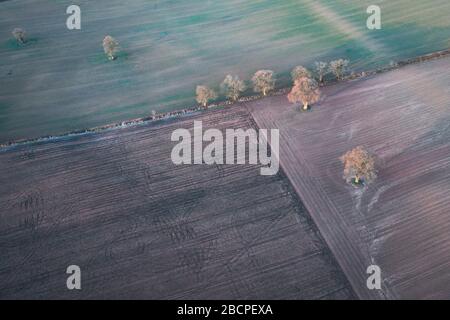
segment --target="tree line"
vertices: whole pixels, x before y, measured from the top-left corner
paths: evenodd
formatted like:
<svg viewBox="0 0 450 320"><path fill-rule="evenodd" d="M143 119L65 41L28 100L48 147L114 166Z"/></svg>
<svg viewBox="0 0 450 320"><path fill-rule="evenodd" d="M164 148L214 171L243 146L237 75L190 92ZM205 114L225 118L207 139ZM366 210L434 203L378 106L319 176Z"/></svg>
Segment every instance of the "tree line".
<svg viewBox="0 0 450 320"><path fill-rule="evenodd" d="M338 81L343 79L347 71L349 60L343 59L338 59L329 63L321 61L315 62L313 72L311 72L303 66L297 66L292 70L291 75L293 86L288 96L289 101L295 104L302 102L304 111L309 109L310 105L316 103L320 98L320 91L319 87L323 85L327 74L332 74ZM259 70L252 76L251 81L253 91L265 96L275 89L276 79L274 71L270 70ZM247 89L247 84L236 75L227 75L220 86L220 92L224 94L226 98L232 101L237 101ZM198 85L196 89L196 99L198 103L205 107L212 101L218 98L218 93L213 89L205 85Z"/></svg>
<svg viewBox="0 0 450 320"><path fill-rule="evenodd" d="M292 89L288 95L289 102L295 103L303 103L303 110L308 110L311 105L319 101L320 97L319 85L323 85L326 74L333 74L337 80L342 80L347 70L349 61L344 59L338 59L329 63L321 61L315 62L313 74L302 66L297 66L292 70L291 74L293 85ZM275 89L276 80L274 71L270 70L260 70L255 73L251 79L253 91L264 96ZM230 101L237 101L242 95L247 88L245 82L235 75L227 75L220 86L220 90ZM196 88L196 101L204 107L207 107L208 103L218 98L217 92L211 88L205 85L198 85ZM103 40L102 44L104 52L109 60L115 60L120 49L118 41L108 34ZM11 32L19 45L23 45L27 42L26 31L21 28L16 28Z"/></svg>
<svg viewBox="0 0 450 320"><path fill-rule="evenodd" d="M304 111L309 110L310 106L318 102L321 96L320 87L324 84L325 76L332 73L338 82L344 78L350 61L342 58L328 63L323 61L315 62L313 72L302 66L297 66L292 70L291 75L293 85L287 96L288 100L294 104L301 103ZM368 183L375 179L376 175L374 159L363 147L359 146L344 154L340 159L344 166L344 178L347 182L357 185ZM274 71L270 70L257 70L251 79L254 92L262 94L264 96L275 89L276 80ZM230 101L237 101L247 89L247 84L236 75L227 75L222 82L220 86L220 90ZM196 101L206 108L209 102L218 98L216 91L205 85L198 85L196 88ZM115 60L120 49L118 41L111 36L107 35L103 40L102 44L104 52L109 60ZM19 45L23 45L27 42L26 31L21 28L15 28L11 33Z"/></svg>

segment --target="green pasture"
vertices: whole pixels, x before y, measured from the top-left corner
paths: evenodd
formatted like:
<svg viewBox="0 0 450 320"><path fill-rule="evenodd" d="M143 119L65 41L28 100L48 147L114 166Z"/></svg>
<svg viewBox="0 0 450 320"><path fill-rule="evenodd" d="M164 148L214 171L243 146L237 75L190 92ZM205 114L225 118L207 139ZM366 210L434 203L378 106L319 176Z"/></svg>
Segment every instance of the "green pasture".
<svg viewBox="0 0 450 320"><path fill-rule="evenodd" d="M217 89L224 76L230 72L248 80L257 69L272 69L278 74L279 86L289 85L289 69L299 64L309 67L317 60L328 61L337 58L350 58L352 70L364 70L448 47L450 36L450 2L446 0L329 0L226 0L145 0L121 1L10 0L0 2L0 142L66 132L149 115L152 110L163 112L195 105L194 93L196 84L205 84ZM102 38L108 34L118 39L123 51L116 61L108 61L102 52ZM82 12L82 31L71 31L66 28L66 7L72 4L80 5ZM368 30L366 26L366 7L377 3L382 9L382 30ZM31 41L20 47L11 40L11 32L14 27L26 28Z"/></svg>

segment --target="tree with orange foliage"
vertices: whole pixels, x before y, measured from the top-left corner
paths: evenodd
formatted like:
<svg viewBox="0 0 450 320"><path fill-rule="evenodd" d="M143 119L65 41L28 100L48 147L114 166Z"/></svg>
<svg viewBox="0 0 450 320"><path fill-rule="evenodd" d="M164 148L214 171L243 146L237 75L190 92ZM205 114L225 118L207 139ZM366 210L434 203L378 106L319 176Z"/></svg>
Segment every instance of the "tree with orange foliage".
<svg viewBox="0 0 450 320"><path fill-rule="evenodd" d="M329 72L334 74L336 77L338 81L342 80L347 70L347 66L349 65L349 60L343 59L339 59L337 60L331 61L329 65Z"/></svg>
<svg viewBox="0 0 450 320"><path fill-rule="evenodd" d="M109 60L114 60L116 59L116 55L119 50L119 43L112 37L108 35L104 37L103 43L103 47L104 51L107 56Z"/></svg>
<svg viewBox="0 0 450 320"><path fill-rule="evenodd" d="M26 41L26 33L24 29L18 28L14 28L14 31L13 29L12 34L16 40L19 44L24 44Z"/></svg>
<svg viewBox="0 0 450 320"><path fill-rule="evenodd" d="M232 100L232 101L236 101L239 97L243 91L245 91L246 87L244 83L244 81L240 80L238 76L227 75L221 85L221 89L225 92L226 97Z"/></svg>
<svg viewBox="0 0 450 320"><path fill-rule="evenodd" d="M348 182L352 182L356 184L359 184L363 182L369 183L376 178L375 162L373 158L363 147L359 146L344 154L340 159L344 166L344 179Z"/></svg>
<svg viewBox="0 0 450 320"><path fill-rule="evenodd" d="M196 101L201 104L204 108L206 108L209 101L217 98L217 95L215 91L206 86L200 85L199 84L196 88Z"/></svg>
<svg viewBox="0 0 450 320"><path fill-rule="evenodd" d="M259 70L253 75L252 80L255 92L261 92L265 97L269 91L274 89L275 87L275 83L274 72L271 70Z"/></svg>
<svg viewBox="0 0 450 320"><path fill-rule="evenodd" d="M292 81L294 82L304 77L311 78L311 73L305 67L298 65L300 66L297 66L292 70L291 75Z"/></svg>
<svg viewBox="0 0 450 320"><path fill-rule="evenodd" d="M303 110L307 110L310 104L313 104L319 101L320 97L320 90L317 81L308 77L303 77L296 80L294 85L287 97L291 103L296 103L301 102L303 105Z"/></svg>

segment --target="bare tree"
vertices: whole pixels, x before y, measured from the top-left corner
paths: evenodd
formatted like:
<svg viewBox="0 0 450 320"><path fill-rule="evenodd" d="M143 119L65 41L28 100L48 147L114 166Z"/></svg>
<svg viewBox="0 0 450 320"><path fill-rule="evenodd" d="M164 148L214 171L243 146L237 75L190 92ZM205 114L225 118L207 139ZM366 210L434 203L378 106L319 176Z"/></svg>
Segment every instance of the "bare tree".
<svg viewBox="0 0 450 320"><path fill-rule="evenodd" d="M234 101L236 101L239 97L243 91L245 91L246 87L243 81L238 78L240 77L237 76L227 75L223 81L221 85L221 89L225 92L226 97Z"/></svg>
<svg viewBox="0 0 450 320"><path fill-rule="evenodd" d="M18 28L14 28L12 32L12 34L18 43L23 44L26 42L26 31L24 29Z"/></svg>
<svg viewBox="0 0 450 320"><path fill-rule="evenodd" d="M328 67L328 63L320 61L319 62L315 62L315 72L317 75L319 83L323 84L325 75L329 73Z"/></svg>
<svg viewBox="0 0 450 320"><path fill-rule="evenodd" d="M375 162L372 156L365 150L360 146L359 146L344 154L340 159L344 166L344 178L348 182L354 182L355 184L359 184L363 182L369 183L376 178Z"/></svg>
<svg viewBox="0 0 450 320"><path fill-rule="evenodd" d="M113 60L116 58L116 55L119 50L119 43L112 37L108 35L104 38L103 43L103 48L105 53L108 57L108 59Z"/></svg>
<svg viewBox="0 0 450 320"><path fill-rule="evenodd" d="M311 74L305 67L301 66L297 66L292 70L291 74L292 80L294 83L299 79L304 77L311 78Z"/></svg>
<svg viewBox="0 0 450 320"><path fill-rule="evenodd" d="M209 101L217 98L217 95L214 90L213 90L206 86L205 86L200 85L196 87L196 101L201 104L202 104L203 107L206 107Z"/></svg>
<svg viewBox="0 0 450 320"><path fill-rule="evenodd" d="M310 78L304 77L297 80L296 81L292 89L288 95L288 100L292 103L296 103L301 102L303 105L303 110L307 110L309 105L318 102L320 98L320 92L317 81Z"/></svg>
<svg viewBox="0 0 450 320"><path fill-rule="evenodd" d="M260 70L256 72L252 78L255 93L256 92L260 92L265 96L266 96L268 91L273 90L275 86L274 72L270 70Z"/></svg>
<svg viewBox="0 0 450 320"><path fill-rule="evenodd" d="M338 80L342 80L343 77L346 71L346 69L349 63L349 60L339 59L331 62L330 63L329 68L329 72L333 73L336 77Z"/></svg>

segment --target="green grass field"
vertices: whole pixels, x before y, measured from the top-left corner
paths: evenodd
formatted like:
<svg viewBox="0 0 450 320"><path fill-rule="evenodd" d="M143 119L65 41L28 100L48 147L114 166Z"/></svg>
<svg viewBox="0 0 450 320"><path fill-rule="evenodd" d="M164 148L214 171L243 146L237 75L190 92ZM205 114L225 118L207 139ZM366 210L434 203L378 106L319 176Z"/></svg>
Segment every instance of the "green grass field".
<svg viewBox="0 0 450 320"><path fill-rule="evenodd" d="M62 0L33 0L23 1L10 0L0 2L0 142L60 133L148 115L153 110L161 112L184 108L195 104L194 93L196 84L207 84L217 89L225 74L232 73L248 80L257 69L270 68L277 72L280 86L287 85L289 70L298 63L309 67L316 60L327 60L343 57L350 59L353 70L370 69L388 63L448 47L450 36L450 2L446 0L421 1L417 0L340 0L334 1L312 0L288 0L210 1L200 0L178 1L136 0L131 2L117 1L75 1L82 9L82 31L68 31L65 25L66 8L75 2ZM107 33L120 41L123 51L118 60L110 62L104 56L100 42ZM382 10L382 30L368 30L366 26L366 8L372 4L379 4ZM11 40L11 30L15 27L24 27L28 32L30 42L21 48Z"/></svg>

